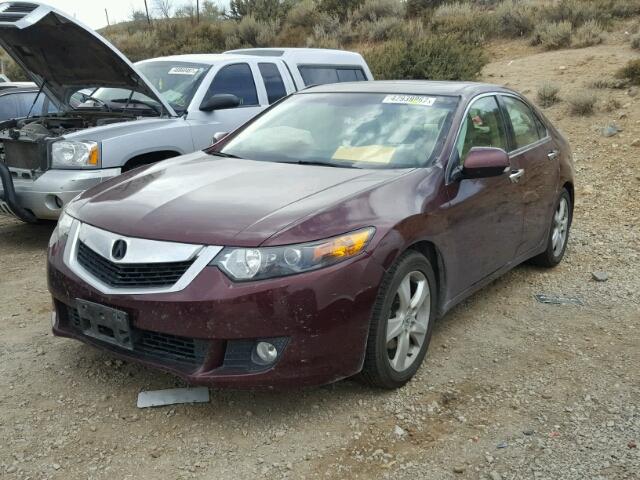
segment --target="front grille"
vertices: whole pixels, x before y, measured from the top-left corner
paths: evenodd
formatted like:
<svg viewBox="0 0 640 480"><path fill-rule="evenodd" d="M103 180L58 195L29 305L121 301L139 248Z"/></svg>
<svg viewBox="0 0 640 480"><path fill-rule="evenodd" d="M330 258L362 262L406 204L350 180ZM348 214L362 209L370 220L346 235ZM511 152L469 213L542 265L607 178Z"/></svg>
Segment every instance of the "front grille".
<svg viewBox="0 0 640 480"><path fill-rule="evenodd" d="M200 366L204 362L209 346L209 342L203 340L177 336L163 333L139 329L131 326L131 332L133 339L133 352L144 358L154 359L166 363L174 364L176 363L194 367ZM69 321L72 326L82 333L83 327L82 322L77 308L71 307L67 307L67 312Z"/></svg>
<svg viewBox="0 0 640 480"><path fill-rule="evenodd" d="M156 332L140 330L140 334L139 338L135 343L134 349L152 356L166 358L173 360L194 364L201 364L204 360L206 353L207 342L203 341Z"/></svg>
<svg viewBox="0 0 640 480"><path fill-rule="evenodd" d="M78 242L77 260L82 267L95 277L110 287L119 288L142 288L149 287L156 288L173 286L184 274L192 264L194 260L167 263L121 264L114 263L95 252L82 242Z"/></svg>
<svg viewBox="0 0 640 480"><path fill-rule="evenodd" d="M29 170L46 169L46 146L43 142L39 143L29 141L13 140L5 139L2 141L4 148L4 163L8 166Z"/></svg>
<svg viewBox="0 0 640 480"><path fill-rule="evenodd" d="M15 2L10 4L0 12L0 22L17 22L36 9L39 5L19 2Z"/></svg>

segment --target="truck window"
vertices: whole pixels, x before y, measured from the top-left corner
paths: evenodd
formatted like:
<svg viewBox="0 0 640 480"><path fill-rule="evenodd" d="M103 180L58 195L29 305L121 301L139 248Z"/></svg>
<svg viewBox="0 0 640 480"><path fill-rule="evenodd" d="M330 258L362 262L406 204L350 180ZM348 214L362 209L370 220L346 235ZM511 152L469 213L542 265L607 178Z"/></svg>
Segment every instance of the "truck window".
<svg viewBox="0 0 640 480"><path fill-rule="evenodd" d="M363 71L360 67L343 67L321 66L304 65L298 67L300 73L306 86L333 83L356 81L365 81L366 77Z"/></svg>
<svg viewBox="0 0 640 480"><path fill-rule="evenodd" d="M208 92L207 97L219 94L232 94L237 96L241 101L241 106L251 106L258 105L258 100L256 88L252 73L248 64L243 63L229 65L224 67L217 73L210 86Z"/></svg>
<svg viewBox="0 0 640 480"><path fill-rule="evenodd" d="M16 94L16 97L19 117L26 117L31 109L31 116L53 113L57 112L56 106L47 100L44 94L39 94L36 92L25 92ZM36 100L36 95L38 95L37 101L33 102ZM45 100L46 102L46 111L45 108Z"/></svg>
<svg viewBox="0 0 640 480"><path fill-rule="evenodd" d="M17 105L15 99L15 95L10 94L0 96L0 121L16 118L17 116Z"/></svg>
<svg viewBox="0 0 640 480"><path fill-rule="evenodd" d="M276 65L272 63L259 63L259 69L266 88L269 105L275 102L286 95L287 93L281 76Z"/></svg>

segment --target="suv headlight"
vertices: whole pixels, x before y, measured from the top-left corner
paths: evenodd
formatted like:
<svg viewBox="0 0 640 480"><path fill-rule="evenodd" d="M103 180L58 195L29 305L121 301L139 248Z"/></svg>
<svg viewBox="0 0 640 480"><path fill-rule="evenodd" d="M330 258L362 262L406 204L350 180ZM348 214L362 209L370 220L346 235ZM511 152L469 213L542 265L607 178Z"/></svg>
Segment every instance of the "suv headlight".
<svg viewBox="0 0 640 480"><path fill-rule="evenodd" d="M73 224L74 218L67 214L63 212L59 218L56 226L49 241L49 247L53 246L61 240L66 239L70 231Z"/></svg>
<svg viewBox="0 0 640 480"><path fill-rule="evenodd" d="M373 227L367 228L322 241L276 247L252 248L225 248L211 264L218 267L233 280L240 281L257 280L285 276L314 270L341 262L357 255L364 251L376 231Z"/></svg>
<svg viewBox="0 0 640 480"><path fill-rule="evenodd" d="M98 168L101 166L100 149L98 143L90 141L77 141L61 140L53 143L51 147L51 164L52 168L82 169L89 168Z"/></svg>

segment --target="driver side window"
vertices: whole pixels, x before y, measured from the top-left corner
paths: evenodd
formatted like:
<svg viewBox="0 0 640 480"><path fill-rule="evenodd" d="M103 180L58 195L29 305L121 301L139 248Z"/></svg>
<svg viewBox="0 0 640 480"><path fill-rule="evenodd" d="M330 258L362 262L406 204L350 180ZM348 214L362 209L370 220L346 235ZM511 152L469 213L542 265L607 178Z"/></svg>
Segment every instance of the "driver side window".
<svg viewBox="0 0 640 480"><path fill-rule="evenodd" d="M226 66L220 69L214 78L208 90L206 98L210 97L217 94L232 94L238 97L241 101L240 106L257 106L259 103L255 84L250 66L245 63L239 63Z"/></svg>
<svg viewBox="0 0 640 480"><path fill-rule="evenodd" d="M507 151L507 137L497 101L494 96L488 96L477 100L471 105L463 124L456 146L458 153L460 166L472 147L491 147L500 148Z"/></svg>

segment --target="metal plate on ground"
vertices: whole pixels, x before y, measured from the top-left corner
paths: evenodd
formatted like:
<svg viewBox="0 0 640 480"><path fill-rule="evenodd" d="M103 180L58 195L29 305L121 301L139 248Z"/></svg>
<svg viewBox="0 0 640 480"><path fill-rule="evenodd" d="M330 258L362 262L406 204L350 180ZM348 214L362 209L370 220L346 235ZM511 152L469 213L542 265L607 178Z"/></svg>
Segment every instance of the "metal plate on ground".
<svg viewBox="0 0 640 480"><path fill-rule="evenodd" d="M77 299L76 304L81 323L81 329L83 334L101 341L129 350L134 350L134 345L128 315L127 313L117 309L94 303L85 300Z"/></svg>
<svg viewBox="0 0 640 480"><path fill-rule="evenodd" d="M177 404L202 403L208 403L210 399L209 389L205 387L199 387L195 388L183 388L141 392L139 393L137 403L137 408L142 408L162 406Z"/></svg>
<svg viewBox="0 0 640 480"><path fill-rule="evenodd" d="M546 304L561 305L573 305L582 306L584 305L583 301L576 297L563 297L551 295L541 294L536 294L534 296L538 302Z"/></svg>

